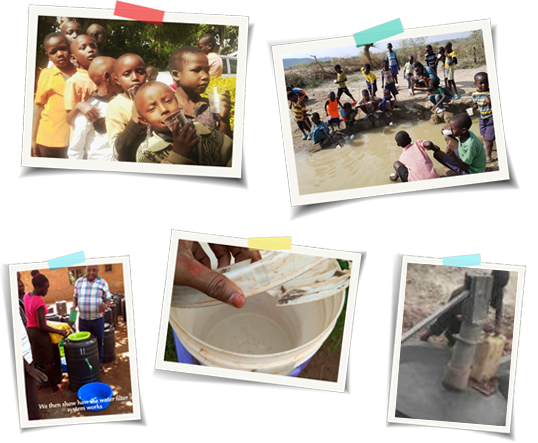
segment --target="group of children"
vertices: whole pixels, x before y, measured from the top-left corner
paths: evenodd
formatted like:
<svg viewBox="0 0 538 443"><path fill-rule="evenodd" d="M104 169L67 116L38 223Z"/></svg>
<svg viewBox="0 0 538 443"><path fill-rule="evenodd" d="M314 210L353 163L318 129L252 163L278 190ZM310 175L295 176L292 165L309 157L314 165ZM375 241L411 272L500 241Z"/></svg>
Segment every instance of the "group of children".
<svg viewBox="0 0 538 443"><path fill-rule="evenodd" d="M391 180L412 181L439 177L426 151L433 150L435 159L459 175L483 172L487 163L492 161L492 148L495 137L487 72L479 72L474 79L477 91L473 93L474 107L466 113L455 115L442 130L447 146L445 152L431 142L422 140L412 143L409 134L401 130L396 136L396 142L404 151L399 160L393 164L396 173L391 175ZM366 80L367 88L361 92L362 98L357 105L353 96L346 86L347 77L338 64L334 68L337 75L338 93L331 91L324 107L328 123L322 122L319 113L313 113L311 123L305 104L306 92L297 88L288 88L288 97L295 114L295 120L303 134L303 140L310 139L315 143L324 147L330 144L339 146L330 131L335 132L335 127L340 128L340 117L345 123L348 134L353 138L350 129L360 108L365 115L364 120L372 116L379 118L376 111L381 110L387 125L394 125L390 119L393 109L397 106L399 63L396 53L389 42L381 74L383 98L376 97L377 87L377 79L368 63L360 69ZM414 56L409 56L403 71L411 96L417 90L425 90L428 95L427 99L433 103L432 111L439 113L447 111L445 107L452 98L459 98L454 78L454 68L457 63L457 58L450 41L439 48L439 53L434 52L431 45L426 45L425 64L414 62ZM480 131L485 143L485 150L483 144L470 130L472 123L470 116L478 109L480 113ZM443 65L445 86L440 86L440 80L437 74L439 63ZM353 103L341 103L340 98L344 93L352 99Z"/></svg>
<svg viewBox="0 0 538 443"><path fill-rule="evenodd" d="M47 35L43 41L51 66L42 70L39 76L35 98L31 152L32 156L110 161L231 166L232 154L232 133L230 123L231 99L228 91L221 96L221 107L214 113L207 99L202 97L209 84L211 76L220 76L222 72L222 61L216 52L217 47L214 36L208 34L200 38L197 47L185 47L175 50L170 57L169 67L174 83L172 87L156 80L159 70L147 65L139 55L131 53L122 54L118 59L102 55L107 36L105 27L93 23L84 34L78 20L65 18L60 25L60 32ZM186 118L175 117L181 108Z"/></svg>

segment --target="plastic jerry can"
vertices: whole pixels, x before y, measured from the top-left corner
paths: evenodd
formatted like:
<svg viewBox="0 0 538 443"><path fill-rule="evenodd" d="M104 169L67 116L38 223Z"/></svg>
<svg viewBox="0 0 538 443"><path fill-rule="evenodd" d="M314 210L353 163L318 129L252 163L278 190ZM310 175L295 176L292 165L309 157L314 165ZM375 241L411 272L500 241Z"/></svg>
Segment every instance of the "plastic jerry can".
<svg viewBox="0 0 538 443"><path fill-rule="evenodd" d="M479 382L484 382L495 377L502 355L504 347L506 341L506 337L502 335L492 336L494 335L483 335L475 351L474 360L471 372L471 377Z"/></svg>

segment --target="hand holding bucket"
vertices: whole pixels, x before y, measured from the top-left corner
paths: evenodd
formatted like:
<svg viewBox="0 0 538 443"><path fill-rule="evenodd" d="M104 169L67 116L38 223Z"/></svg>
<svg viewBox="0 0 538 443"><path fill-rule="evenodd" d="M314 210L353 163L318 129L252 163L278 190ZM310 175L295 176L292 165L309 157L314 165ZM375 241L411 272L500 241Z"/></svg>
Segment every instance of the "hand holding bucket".
<svg viewBox="0 0 538 443"><path fill-rule="evenodd" d="M228 118L230 112L231 106L230 92L224 87L216 86L207 91L210 109L214 114L218 114L222 118Z"/></svg>

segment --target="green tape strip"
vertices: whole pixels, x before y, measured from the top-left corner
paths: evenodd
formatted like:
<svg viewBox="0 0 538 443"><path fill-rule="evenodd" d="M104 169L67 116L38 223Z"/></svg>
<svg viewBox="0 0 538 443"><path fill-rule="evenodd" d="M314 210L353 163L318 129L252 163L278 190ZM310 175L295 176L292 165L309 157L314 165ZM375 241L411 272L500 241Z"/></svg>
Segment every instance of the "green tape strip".
<svg viewBox="0 0 538 443"><path fill-rule="evenodd" d="M85 262L85 257L83 251L75 253L69 255L50 260L47 262L50 270L54 270L83 263Z"/></svg>
<svg viewBox="0 0 538 443"><path fill-rule="evenodd" d="M404 32L400 19L396 19L391 21L363 31L353 34L356 46L359 47L379 41L384 39Z"/></svg>
<svg viewBox="0 0 538 443"><path fill-rule="evenodd" d="M480 254L474 254L472 255L467 255L450 257L446 257L442 259L444 266L465 267L474 266L479 266L481 263Z"/></svg>

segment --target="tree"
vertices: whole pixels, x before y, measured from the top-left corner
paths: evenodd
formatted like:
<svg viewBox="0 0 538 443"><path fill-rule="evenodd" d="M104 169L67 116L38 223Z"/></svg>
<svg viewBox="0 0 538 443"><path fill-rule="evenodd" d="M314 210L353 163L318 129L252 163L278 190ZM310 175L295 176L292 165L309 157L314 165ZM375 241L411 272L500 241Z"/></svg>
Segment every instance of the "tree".
<svg viewBox="0 0 538 443"><path fill-rule="evenodd" d="M373 43L372 44L368 44L364 46L364 48L363 52L369 64L373 67L373 61L371 57L370 50L370 48L375 47Z"/></svg>
<svg viewBox="0 0 538 443"><path fill-rule="evenodd" d="M418 37L420 38L411 39L411 38L402 40L401 47L398 51L400 63L405 64L407 61L408 56L413 55L415 62L420 61L424 61L423 56L425 50L425 46L426 37Z"/></svg>

